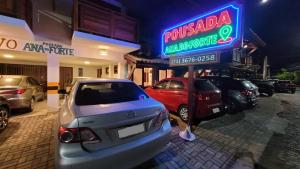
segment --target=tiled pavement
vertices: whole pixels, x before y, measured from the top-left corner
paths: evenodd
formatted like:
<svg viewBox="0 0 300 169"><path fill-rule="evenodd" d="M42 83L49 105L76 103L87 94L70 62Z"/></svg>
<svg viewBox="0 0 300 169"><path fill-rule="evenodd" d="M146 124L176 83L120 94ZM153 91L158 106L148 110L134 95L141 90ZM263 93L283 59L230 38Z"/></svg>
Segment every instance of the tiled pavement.
<svg viewBox="0 0 300 169"><path fill-rule="evenodd" d="M137 167L142 169L159 168L163 169L167 168L198 169L202 168L213 169L222 168L226 169L233 168L252 168L252 161L257 161L262 153L267 143L273 132L269 124L271 119L280 111L280 101L275 97L271 98L261 98L259 106L255 109L246 111L233 115L226 115L222 117L202 123L195 128L196 140L192 142L184 142L178 135L179 127L173 127L172 138L168 148L151 160ZM53 127L56 116L55 113L42 112L45 110L40 109L35 112L28 114L14 116L10 119L10 123L8 128L0 134L0 169L5 168L54 168L54 161L53 136Z"/></svg>

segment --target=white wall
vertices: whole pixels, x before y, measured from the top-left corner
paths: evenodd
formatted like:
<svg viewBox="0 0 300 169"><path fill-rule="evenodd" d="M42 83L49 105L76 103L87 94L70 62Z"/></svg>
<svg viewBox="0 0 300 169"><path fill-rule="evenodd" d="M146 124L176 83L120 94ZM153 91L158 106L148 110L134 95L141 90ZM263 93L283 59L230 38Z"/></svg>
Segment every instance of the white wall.
<svg viewBox="0 0 300 169"><path fill-rule="evenodd" d="M142 85L142 75L143 77L142 73L142 69L138 68L136 68L134 72L133 79L134 82L138 85Z"/></svg>

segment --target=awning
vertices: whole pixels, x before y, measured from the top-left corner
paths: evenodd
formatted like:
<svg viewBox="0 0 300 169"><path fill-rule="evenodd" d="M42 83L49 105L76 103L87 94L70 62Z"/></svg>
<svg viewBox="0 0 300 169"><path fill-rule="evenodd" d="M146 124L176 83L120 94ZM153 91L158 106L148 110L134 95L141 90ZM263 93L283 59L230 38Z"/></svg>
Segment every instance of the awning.
<svg viewBox="0 0 300 169"><path fill-rule="evenodd" d="M168 60L158 59L150 59L138 57L133 55L128 54L124 56L125 59L134 63L141 62L145 63L160 64L167 64L168 66L169 62Z"/></svg>

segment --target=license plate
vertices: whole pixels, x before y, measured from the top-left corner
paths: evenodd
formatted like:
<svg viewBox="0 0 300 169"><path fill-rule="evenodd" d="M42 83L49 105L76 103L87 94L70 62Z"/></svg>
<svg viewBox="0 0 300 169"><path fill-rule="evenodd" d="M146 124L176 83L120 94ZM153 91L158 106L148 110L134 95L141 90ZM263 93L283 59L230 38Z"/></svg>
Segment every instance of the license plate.
<svg viewBox="0 0 300 169"><path fill-rule="evenodd" d="M212 108L213 113L217 113L221 111L220 110L219 108L214 108L213 110Z"/></svg>
<svg viewBox="0 0 300 169"><path fill-rule="evenodd" d="M123 138L138 134L144 132L145 130L144 124L139 124L137 125L136 125L128 127L118 130L118 132L119 138Z"/></svg>

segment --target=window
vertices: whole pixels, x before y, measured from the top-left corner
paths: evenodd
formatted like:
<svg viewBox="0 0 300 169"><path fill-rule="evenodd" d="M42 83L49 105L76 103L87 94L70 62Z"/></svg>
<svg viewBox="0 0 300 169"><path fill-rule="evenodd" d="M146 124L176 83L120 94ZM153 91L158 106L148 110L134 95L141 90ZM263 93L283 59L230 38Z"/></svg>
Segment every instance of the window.
<svg viewBox="0 0 300 169"><path fill-rule="evenodd" d="M29 77L28 80L31 85L38 85L40 84L36 81L38 80L33 79L35 78Z"/></svg>
<svg viewBox="0 0 300 169"><path fill-rule="evenodd" d="M102 68L98 69L97 70L97 78L101 78L102 76Z"/></svg>
<svg viewBox="0 0 300 169"><path fill-rule="evenodd" d="M83 68L78 68L78 76L81 77L83 76Z"/></svg>
<svg viewBox="0 0 300 169"><path fill-rule="evenodd" d="M118 65L114 65L114 74L118 74Z"/></svg>
<svg viewBox="0 0 300 169"><path fill-rule="evenodd" d="M211 81L206 80L196 80L195 83L195 88L200 91L209 91L218 89L210 82Z"/></svg>
<svg viewBox="0 0 300 169"><path fill-rule="evenodd" d="M109 72L109 67L106 67L105 70L105 71L108 76Z"/></svg>
<svg viewBox="0 0 300 169"><path fill-rule="evenodd" d="M168 88L173 89L183 89L184 87L184 86L183 82L179 81L172 80L170 84L170 87Z"/></svg>
<svg viewBox="0 0 300 169"><path fill-rule="evenodd" d="M152 84L152 68L144 68L144 76L143 74L144 78L144 84L142 85L147 86L151 86Z"/></svg>
<svg viewBox="0 0 300 169"><path fill-rule="evenodd" d="M83 105L109 104L116 103L133 101L148 98L148 97L144 92L143 90L138 87L138 86L131 82L97 82L95 83L83 83L79 85L75 98L75 103L80 106Z"/></svg>
<svg viewBox="0 0 300 169"><path fill-rule="evenodd" d="M163 81L162 81L158 83L155 87L157 89L167 89L168 87L169 81L167 80Z"/></svg>

